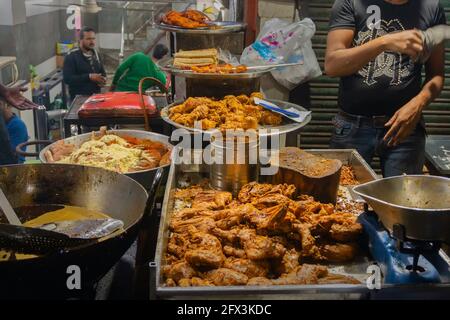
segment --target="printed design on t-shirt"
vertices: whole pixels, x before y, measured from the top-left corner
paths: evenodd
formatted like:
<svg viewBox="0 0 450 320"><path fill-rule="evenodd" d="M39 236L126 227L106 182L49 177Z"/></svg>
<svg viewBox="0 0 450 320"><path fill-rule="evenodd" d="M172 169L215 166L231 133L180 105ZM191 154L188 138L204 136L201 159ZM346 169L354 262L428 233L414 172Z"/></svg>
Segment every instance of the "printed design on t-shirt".
<svg viewBox="0 0 450 320"><path fill-rule="evenodd" d="M408 56L393 52L383 52L375 60L370 62L358 72L364 79L364 81L369 87L377 83L377 79L384 76L391 79L390 84L395 86L401 84L403 79L409 77L413 72L414 64ZM357 37L354 41L354 46L359 46L386 34L406 30L398 19L393 19L388 22L382 19L378 28L373 28L372 30L366 27L362 30L358 32Z"/></svg>

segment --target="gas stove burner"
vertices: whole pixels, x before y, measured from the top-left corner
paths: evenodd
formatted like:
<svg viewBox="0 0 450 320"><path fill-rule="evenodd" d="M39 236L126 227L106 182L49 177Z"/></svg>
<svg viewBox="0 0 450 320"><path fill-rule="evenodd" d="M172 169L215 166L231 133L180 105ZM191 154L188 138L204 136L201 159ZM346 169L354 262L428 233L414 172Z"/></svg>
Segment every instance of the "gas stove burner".
<svg viewBox="0 0 450 320"><path fill-rule="evenodd" d="M409 270L413 272L423 272L425 269L418 264L420 256L429 253L438 253L441 247L441 242L431 242L418 240L408 239L406 236L406 229L403 225L399 224L393 224L393 231L391 236L396 240L396 247L399 252L413 255L413 264L406 267Z"/></svg>
<svg viewBox="0 0 450 320"><path fill-rule="evenodd" d="M440 283L445 283L450 282L450 259L440 248L441 243L437 242L423 241L411 239L405 236L407 234L404 226L399 224L393 228L392 234L387 230L380 221L376 213L372 211L367 211L359 216L358 221L363 225L366 236L367 234L368 245L373 259L376 264L380 266L386 284Z"/></svg>

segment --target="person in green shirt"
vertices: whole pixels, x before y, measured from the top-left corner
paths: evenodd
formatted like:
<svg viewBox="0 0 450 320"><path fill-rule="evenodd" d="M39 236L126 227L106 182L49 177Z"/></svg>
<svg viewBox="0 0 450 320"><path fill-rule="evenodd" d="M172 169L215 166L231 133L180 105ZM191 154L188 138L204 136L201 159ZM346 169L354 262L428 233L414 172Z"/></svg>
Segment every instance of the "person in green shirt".
<svg viewBox="0 0 450 320"><path fill-rule="evenodd" d="M159 69L151 58L142 52L137 52L128 57L118 68L115 73L111 88L111 91L126 92L138 92L138 88L140 80L145 77L153 77L161 81L166 86L166 74ZM155 85L148 81L143 84L143 91Z"/></svg>

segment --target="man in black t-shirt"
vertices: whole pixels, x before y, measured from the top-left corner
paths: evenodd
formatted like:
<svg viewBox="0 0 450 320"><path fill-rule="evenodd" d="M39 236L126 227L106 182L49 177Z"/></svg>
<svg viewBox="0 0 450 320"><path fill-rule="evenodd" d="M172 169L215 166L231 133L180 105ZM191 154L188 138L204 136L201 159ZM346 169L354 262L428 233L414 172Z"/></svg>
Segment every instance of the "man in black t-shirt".
<svg viewBox="0 0 450 320"><path fill-rule="evenodd" d="M422 34L420 30L425 30L433 26L446 23L444 11L437 0L336 0L332 9L325 64L325 72L331 77L341 77L339 89L339 112L334 121L335 130L330 144L332 148L356 148L369 164L376 152L380 157L384 176L421 173L424 162L425 132L421 111L439 95L444 83L444 48L442 44L434 48L425 65L426 78L423 84L421 74L423 65L419 59L423 49Z"/></svg>

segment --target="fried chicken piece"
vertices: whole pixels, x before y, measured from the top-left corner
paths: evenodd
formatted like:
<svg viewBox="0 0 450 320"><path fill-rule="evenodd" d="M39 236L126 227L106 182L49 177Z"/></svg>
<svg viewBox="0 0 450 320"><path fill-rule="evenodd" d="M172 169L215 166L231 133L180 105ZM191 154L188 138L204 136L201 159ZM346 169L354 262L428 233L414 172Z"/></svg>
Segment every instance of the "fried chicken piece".
<svg viewBox="0 0 450 320"><path fill-rule="evenodd" d="M285 219L288 212L287 209L287 205L281 204L264 210L259 211L247 216L247 218L251 223L255 225L258 231L269 231L282 233L291 232L291 222L289 219Z"/></svg>
<svg viewBox="0 0 450 320"><path fill-rule="evenodd" d="M216 227L214 219L208 217L204 217L200 216L200 217L184 220L178 221L173 219L170 224L170 228L173 232L181 234L185 234L190 232L191 228L195 228L195 230L201 232L208 233Z"/></svg>
<svg viewBox="0 0 450 320"><path fill-rule="evenodd" d="M260 92L253 92L250 96L250 98L254 98L256 97L262 99L264 99L264 95ZM252 100L251 100L252 102L254 101Z"/></svg>
<svg viewBox="0 0 450 320"><path fill-rule="evenodd" d="M297 231L301 238L300 240L301 242L302 250L301 252L302 256L307 257L311 257L315 259L320 259L321 255L318 247L317 247L315 238L312 235L310 229L310 225L306 224L293 224L293 228Z"/></svg>
<svg viewBox="0 0 450 320"><path fill-rule="evenodd" d="M174 213L170 222L169 227L171 231L178 233L188 233L191 228L193 228L197 231L208 232L215 227L215 222L213 218L214 212L200 208L186 208Z"/></svg>
<svg viewBox="0 0 450 320"><path fill-rule="evenodd" d="M273 241L269 238L264 236L256 235L255 230L249 229L244 229L239 232L239 238L241 242L246 254L249 259L254 260L258 260L274 258L281 258L285 253L286 249L280 244Z"/></svg>
<svg viewBox="0 0 450 320"><path fill-rule="evenodd" d="M250 204L246 204L244 205L240 205L233 208L221 210L222 211L217 211L214 217L216 221L216 226L221 229L228 230L232 227L241 224L247 216L250 216L258 210Z"/></svg>
<svg viewBox="0 0 450 320"><path fill-rule="evenodd" d="M206 275L206 279L213 283L214 285L219 286L246 285L248 281L248 277L244 274L227 268L220 268L208 272Z"/></svg>
<svg viewBox="0 0 450 320"><path fill-rule="evenodd" d="M320 254L324 260L331 262L337 262L337 263L350 261L354 259L358 252L358 245L354 243L344 244L337 243L335 244L327 244L319 246Z"/></svg>
<svg viewBox="0 0 450 320"><path fill-rule="evenodd" d="M215 209L223 209L232 199L232 195L230 192L211 190L205 190L196 194L193 200L192 204L192 208Z"/></svg>
<svg viewBox="0 0 450 320"><path fill-rule="evenodd" d="M208 280L197 277L193 277L191 280L191 286L214 286L214 284L209 281Z"/></svg>
<svg viewBox="0 0 450 320"><path fill-rule="evenodd" d="M190 240L191 244L185 254L185 258L187 262L191 265L197 267L213 268L217 268L221 266L225 258L222 251L222 246L218 238L214 236L207 233L199 232L192 232Z"/></svg>
<svg viewBox="0 0 450 320"><path fill-rule="evenodd" d="M210 281L197 277L196 277L189 278L184 278L177 282L180 287L203 286L214 286Z"/></svg>
<svg viewBox="0 0 450 320"><path fill-rule="evenodd" d="M206 17L201 15L202 14L198 12L194 12L194 10L188 10L183 12L170 11L164 15L163 19L162 19L164 23L190 29L195 28L201 27L205 27L208 25L204 22L206 21Z"/></svg>
<svg viewBox="0 0 450 320"><path fill-rule="evenodd" d="M209 112L209 109L207 105L199 105L191 112L191 116L192 116L197 120L203 119L207 117Z"/></svg>
<svg viewBox="0 0 450 320"><path fill-rule="evenodd" d="M167 245L167 253L168 253L180 259L183 258L187 248L189 244L189 240L180 234L174 233L170 238Z"/></svg>
<svg viewBox="0 0 450 320"><path fill-rule="evenodd" d="M295 270L299 265L300 253L295 249L289 249L291 250L287 250L283 257L281 261L281 267L279 271L280 274L287 273L289 273Z"/></svg>
<svg viewBox="0 0 450 320"><path fill-rule="evenodd" d="M239 242L239 235L240 229L222 230L224 229L219 228L215 228L211 230L211 234L212 234L222 240L222 243L225 243L233 245Z"/></svg>
<svg viewBox="0 0 450 320"><path fill-rule="evenodd" d="M245 258L247 257L245 251L245 250L237 248L231 246L225 245L224 247L223 245L223 250L224 254L228 257Z"/></svg>
<svg viewBox="0 0 450 320"><path fill-rule="evenodd" d="M216 128L217 126L217 122L209 119L202 119L201 121L200 119L201 126L203 130L207 130Z"/></svg>
<svg viewBox="0 0 450 320"><path fill-rule="evenodd" d="M279 114L275 113L271 111L266 110L262 112L260 120L260 123L264 125L277 125L281 124L282 120L282 116Z"/></svg>
<svg viewBox="0 0 450 320"><path fill-rule="evenodd" d="M331 237L334 240L340 242L353 242L357 240L363 232L363 228L361 224L354 222L356 223L349 223L337 224L333 224L330 231Z"/></svg>
<svg viewBox="0 0 450 320"><path fill-rule="evenodd" d="M263 277L256 277L249 279L249 281L247 283L248 286L268 286L272 285L272 281L270 279Z"/></svg>
<svg viewBox="0 0 450 320"><path fill-rule="evenodd" d="M169 278L167 280L166 278L165 285L165 286L170 287L176 287L177 285L175 281L173 279Z"/></svg>
<svg viewBox="0 0 450 320"><path fill-rule="evenodd" d="M288 205L293 201L287 197L282 194L278 194L274 193L276 194L270 194L257 198L252 201L252 205L258 209L261 210L266 208L270 208L281 204Z"/></svg>
<svg viewBox="0 0 450 320"><path fill-rule="evenodd" d="M273 285L296 285L315 284L319 284L319 279L324 277L328 275L328 270L325 266L304 264L304 265L298 267L291 272L287 274L283 274L282 276L277 279L272 280Z"/></svg>
<svg viewBox="0 0 450 320"><path fill-rule="evenodd" d="M203 23L210 19L204 14L196 10L187 10L183 12L183 16L194 21L202 23Z"/></svg>
<svg viewBox="0 0 450 320"><path fill-rule="evenodd" d="M244 203L252 202L257 199L270 194L281 194L289 198L290 198L295 194L296 190L295 185L281 184L276 185L268 184L263 184L255 182L251 182L243 186L240 191L238 195L238 200Z"/></svg>
<svg viewBox="0 0 450 320"><path fill-rule="evenodd" d="M59 161L66 157L70 156L74 151L75 149L75 145L73 144L66 144L63 140L59 140L61 141L57 141L51 148L50 151L51 151L47 160L48 162L52 162Z"/></svg>
<svg viewBox="0 0 450 320"><path fill-rule="evenodd" d="M248 116L246 117L244 117L244 121L243 122L242 127L244 130L253 129L257 129L258 127L258 120L256 117Z"/></svg>
<svg viewBox="0 0 450 320"><path fill-rule="evenodd" d="M194 277L197 273L186 261L182 261L174 264L170 266L165 266L163 269L163 273L166 278L169 279L169 278L178 283L181 279Z"/></svg>
<svg viewBox="0 0 450 320"><path fill-rule="evenodd" d="M234 270L246 275L250 278L255 277L266 277L269 267L269 263L266 261L255 261L247 259L237 258L232 257L226 259L224 263L223 267Z"/></svg>
<svg viewBox="0 0 450 320"><path fill-rule="evenodd" d="M246 105L250 103L250 98L248 96L244 95L240 95L236 97L238 101L242 104Z"/></svg>

